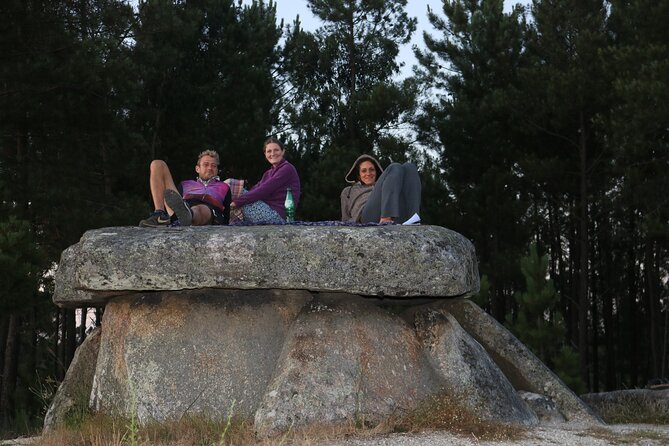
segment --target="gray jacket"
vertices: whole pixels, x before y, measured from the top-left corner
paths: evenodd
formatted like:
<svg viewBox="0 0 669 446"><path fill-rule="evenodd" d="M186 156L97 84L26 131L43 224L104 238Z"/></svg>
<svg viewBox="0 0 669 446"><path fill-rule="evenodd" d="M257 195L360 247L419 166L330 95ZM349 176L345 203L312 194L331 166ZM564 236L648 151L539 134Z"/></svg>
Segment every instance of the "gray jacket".
<svg viewBox="0 0 669 446"><path fill-rule="evenodd" d="M356 183L343 189L340 196L341 204L342 221L352 221L357 223L361 222L362 211L370 195L374 188L374 186L366 186L357 181Z"/></svg>
<svg viewBox="0 0 669 446"><path fill-rule="evenodd" d="M341 204L342 221L352 221L357 223L361 223L362 211L370 195L373 190L374 186L366 186L359 181L358 174L358 167L361 162L366 161L371 161L375 166L377 173L377 180L383 171L378 160L369 155L361 155L356 159L345 178L347 182L352 183L352 185L347 187L342 191L340 196Z"/></svg>

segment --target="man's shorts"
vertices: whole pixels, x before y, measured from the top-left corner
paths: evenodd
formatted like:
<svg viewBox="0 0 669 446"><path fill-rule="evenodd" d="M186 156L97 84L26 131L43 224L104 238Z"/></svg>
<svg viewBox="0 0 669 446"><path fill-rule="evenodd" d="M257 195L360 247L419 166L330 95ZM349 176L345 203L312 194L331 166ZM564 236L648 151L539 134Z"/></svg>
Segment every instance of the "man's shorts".
<svg viewBox="0 0 669 446"><path fill-rule="evenodd" d="M212 214L212 220L211 224L216 225L228 225L229 221L230 211L231 194L229 190L223 203L224 208L223 210L216 206L206 201L198 199L186 199L184 200L190 208L197 205L205 205L211 210Z"/></svg>

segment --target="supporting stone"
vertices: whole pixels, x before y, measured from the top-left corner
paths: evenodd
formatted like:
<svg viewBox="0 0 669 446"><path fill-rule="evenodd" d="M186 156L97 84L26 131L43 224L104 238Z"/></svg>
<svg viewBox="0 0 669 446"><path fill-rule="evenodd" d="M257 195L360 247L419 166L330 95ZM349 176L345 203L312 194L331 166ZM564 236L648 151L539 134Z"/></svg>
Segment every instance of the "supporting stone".
<svg viewBox="0 0 669 446"><path fill-rule="evenodd" d="M628 389L615 391L596 393L590 393L581 395L582 400L595 410L603 419L620 419L622 414L627 414L627 417L634 416L638 417L639 422L644 422L640 420L658 420L667 419L669 412L669 389L654 390L648 389Z"/></svg>
<svg viewBox="0 0 669 446"><path fill-rule="evenodd" d="M418 313L414 324L363 297L344 293L311 293L303 291L254 290L198 290L190 291L147 293L113 299L106 308L91 402L94 409L129 416L133 414L142 422L178 419L191 412L219 418L228 416L233 406L235 415L254 420L256 429L261 435L271 435L285 429L319 423L351 423L363 420L380 421L388 417L408 414L423 402L433 397L448 395L464 409L481 418L532 425L537 421L484 350L462 329L452 316L442 312Z"/></svg>
<svg viewBox="0 0 669 446"><path fill-rule="evenodd" d="M443 310L430 308L415 312L415 323L418 336L428 357L440 375L444 391L465 408L484 419L530 425L538 423L537 417L520 397L505 376L490 358L481 345L465 332L455 318Z"/></svg>
<svg viewBox="0 0 669 446"><path fill-rule="evenodd" d="M130 415L133 411L141 422L179 418L187 414L200 413L217 418L227 416L234 405L234 414L252 418L273 372L286 335L296 316L312 295L303 291L278 292L265 290L235 292L227 290L195 290L178 292L150 293L113 299L105 309L101 344L91 402L94 409Z"/></svg>
<svg viewBox="0 0 669 446"><path fill-rule="evenodd" d="M454 316L466 331L476 339L486 350L512 384L516 390L526 391L547 396L553 400L564 417L569 421L596 424L602 424L601 419L572 391L522 343L501 324L470 300L454 299L440 302L435 305L445 310Z"/></svg>
<svg viewBox="0 0 669 446"><path fill-rule="evenodd" d="M44 419L44 431L47 432L51 430L57 425L65 422L68 417L81 417L87 412L94 378L101 338L101 328L96 328L86 338L76 351L64 378L57 391Z"/></svg>
<svg viewBox="0 0 669 446"><path fill-rule="evenodd" d="M288 335L275 373L269 384L261 405L255 416L256 430L265 435L290 428L315 423L335 423L367 421L379 421L384 417L407 414L419 402L436 393L440 383L428 365L413 330L400 318L357 296L346 294L320 294L304 308L296 320Z"/></svg>

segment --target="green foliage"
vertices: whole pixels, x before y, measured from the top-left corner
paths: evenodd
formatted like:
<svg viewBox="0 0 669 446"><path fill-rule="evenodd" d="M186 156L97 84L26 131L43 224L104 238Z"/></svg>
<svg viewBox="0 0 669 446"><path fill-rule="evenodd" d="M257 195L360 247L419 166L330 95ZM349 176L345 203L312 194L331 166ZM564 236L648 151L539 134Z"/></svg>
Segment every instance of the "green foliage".
<svg viewBox="0 0 669 446"><path fill-rule="evenodd" d="M11 216L7 219L0 222L0 271L3 271L0 275L0 309L2 313L7 314L15 311L19 311L29 306L27 303L32 301L37 294L37 290L42 277L44 262L43 254L37 245L35 235L29 222Z"/></svg>
<svg viewBox="0 0 669 446"><path fill-rule="evenodd" d="M514 297L518 307L513 319L509 316L507 320L513 332L544 361L553 357L556 350L554 343L562 339L564 334L564 325L562 319L556 309L559 298L555 290L552 280L546 278L548 262L548 255L538 256L536 245L531 245L529 255L520 260L521 270L525 278L526 286L526 291L516 293Z"/></svg>
<svg viewBox="0 0 669 446"><path fill-rule="evenodd" d="M489 308L489 303L490 295L489 297L490 289L490 284L488 276L484 273L480 278L480 288L479 293L472 297L472 300L480 307L484 309Z"/></svg>
<svg viewBox="0 0 669 446"><path fill-rule="evenodd" d="M453 197L450 192L441 171L439 165L439 161L428 154L424 154L418 162L422 186L421 209L420 213L423 221L433 224L451 228L455 228L459 218L456 207L453 204Z"/></svg>
<svg viewBox="0 0 669 446"><path fill-rule="evenodd" d="M261 1L243 6L233 0L207 0L196 2L175 2L153 1L141 2L135 29L136 42L132 52L137 71L136 78L141 88L137 101L132 108L134 115L132 124L143 137L142 155L146 167L153 158L167 159L176 179L192 177L196 154L206 148L217 150L222 158L221 168L223 177L233 176L257 181L266 165L261 149L262 143L275 123L278 104L278 80L274 75L278 62L278 42L282 31L276 23L276 5Z"/></svg>
<svg viewBox="0 0 669 446"><path fill-rule="evenodd" d="M148 210L147 166L152 158L167 159L177 180L192 176L195 155L204 148L217 149L222 157L222 174L256 181L267 166L259 148L266 135L277 132L287 142L288 156L301 174L304 193L298 217L315 220L340 218L338 197L351 162L362 152L377 154L382 162L412 160L419 163L423 185L422 220L456 229L475 242L482 278L478 302L501 321L513 311L528 341L573 389L582 388L576 372L580 364L591 380L587 386L633 387L667 373L666 307L669 269L668 145L669 99L669 0L535 0L527 11L518 6L505 14L502 0L449 0L429 15L433 29L418 55L420 70L414 78L399 79L398 50L415 31L415 20L405 14L406 0L313 0L308 3L323 25L312 33L304 30L298 21L287 27L277 23L275 3L225 1L5 0L0 5L0 208L6 217L0 224L0 314L21 310L20 349L15 400L25 425L34 423L44 404L26 390L54 377L62 340L50 299L52 280L42 274L88 228L135 224ZM523 256L532 240L548 255L548 265L538 256L522 269L514 260ZM581 362L570 346L578 343ZM543 282L548 271L554 283Z"/></svg>
<svg viewBox="0 0 669 446"><path fill-rule="evenodd" d="M502 1L457 1L443 2L443 17L432 11L427 16L440 36L425 35L426 51L416 50L416 55L421 65L423 83L446 93L432 96L423 106L417 120L421 140L430 147L436 143L443 183L447 185L448 200L442 208L439 220L446 220L452 228L466 234L475 244L480 261L480 269L490 280L490 307L495 317L504 318L506 302L520 277L517 267L507 259L520 257L520 248L527 239L526 227L518 223L526 213L528 203L522 191L522 179L517 166L522 147L515 135L518 91L521 86L519 70L528 62L523 54L525 25L520 9L504 14Z"/></svg>
<svg viewBox="0 0 669 446"><path fill-rule="evenodd" d="M139 436L140 426L137 414L137 400L135 391L131 381L130 384L130 391L131 395L130 408L131 414L127 424L126 425L126 431L121 440L122 443L127 446L139 446L140 437Z"/></svg>
<svg viewBox="0 0 669 446"><path fill-rule="evenodd" d="M651 240L662 240L664 247L668 246L669 228L665 223L669 219L664 192L669 186L669 179L663 173L667 167L666 154L669 149L669 137L666 126L662 124L669 118L669 84L667 80L669 73L669 34L658 20L669 15L669 1L655 2L615 2L611 20L619 39L619 44L608 51L609 60L605 67L616 75L612 88L615 95L610 112L602 118L614 143L616 161L615 170L617 176L624 177L623 187L616 196L616 206L633 209L640 215L640 230ZM634 25L642 18L646 26L640 28Z"/></svg>
<svg viewBox="0 0 669 446"><path fill-rule="evenodd" d="M553 310L566 318L560 341L578 346L579 362L568 350L551 358L566 370L576 362L589 389L600 383L603 367L593 367L601 354L600 343L606 347L606 387L643 383L643 376L665 376L668 364L660 356L668 341L663 337L666 285L669 244L666 198L667 136L667 32L663 25L669 10L668 1L533 1L528 21L521 6L504 14L501 1L446 0L441 11L428 14L436 34L425 36L425 50L416 51L421 66L420 81L437 92L428 97L416 118L417 134L424 145L434 149L439 159L438 169L429 168L427 195L442 206L425 205L434 220L462 232L475 243L481 271L491 285L483 306L501 321L507 318L514 293L522 288L523 276L514 259L520 258L532 239L551 256L549 269L560 299ZM613 367L615 362L625 363L626 374Z"/></svg>
<svg viewBox="0 0 669 446"><path fill-rule="evenodd" d="M525 279L525 291L516 293L514 297L517 305L517 311L511 315L507 316L507 324L513 333L545 363L550 367L576 392L581 392L585 390L582 381L579 380L578 357L571 347L565 344L565 326L563 318L558 308L560 299L552 280L547 278L548 268L548 255L539 256L536 245L532 244L528 255L520 260L521 270Z"/></svg>
<svg viewBox="0 0 669 446"><path fill-rule="evenodd" d="M236 405L236 400L233 400L228 411L227 421L223 430L220 437L219 444L220 446L224 446L225 442L225 438L231 428L234 411L235 403Z"/></svg>
<svg viewBox="0 0 669 446"><path fill-rule="evenodd" d="M365 1L355 0L328 0L324 1L309 1L309 7L324 24L313 33L304 31L297 20L288 31L284 51L284 72L290 88L282 119L287 129L305 191L301 206L304 219L337 219L340 215L337 198L345 183L342 178L360 153L376 153L384 164L387 160L400 161L405 160L412 147L397 130L411 114L416 104L417 86L410 81L398 82L392 78L399 72L397 57L400 45L408 42L416 26L416 21L405 13L406 0Z"/></svg>
<svg viewBox="0 0 669 446"><path fill-rule="evenodd" d="M562 345L552 361L553 365L553 370L567 386L579 395L585 393L588 389L586 385L580 376L580 360L578 354L574 348L569 345Z"/></svg>
<svg viewBox="0 0 669 446"><path fill-rule="evenodd" d="M2 157L0 164L7 170L5 198L14 202L13 213L29 220L36 225L42 246L52 260L57 259L62 249L77 240L85 228L91 227L98 216L115 207L118 190L128 190L128 179L134 175L132 138L124 120L132 91L131 72L127 34L133 17L131 7L122 1L81 1L71 7L63 2L5 2L3 18L2 51L4 57L1 82L4 89L0 111L0 142Z"/></svg>

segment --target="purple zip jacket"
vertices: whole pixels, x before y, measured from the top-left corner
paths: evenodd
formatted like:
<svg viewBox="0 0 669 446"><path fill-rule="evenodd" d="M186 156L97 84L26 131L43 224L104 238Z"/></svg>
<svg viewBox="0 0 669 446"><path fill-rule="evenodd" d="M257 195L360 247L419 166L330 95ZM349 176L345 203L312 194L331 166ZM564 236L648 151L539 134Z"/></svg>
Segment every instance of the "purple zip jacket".
<svg viewBox="0 0 669 446"><path fill-rule="evenodd" d="M273 166L263 174L261 180L250 190L233 201L239 207L261 200L268 204L274 210L285 220L285 212L284 205L287 188L291 188L296 209L299 202L301 190L299 176L294 166L284 159L277 166Z"/></svg>

